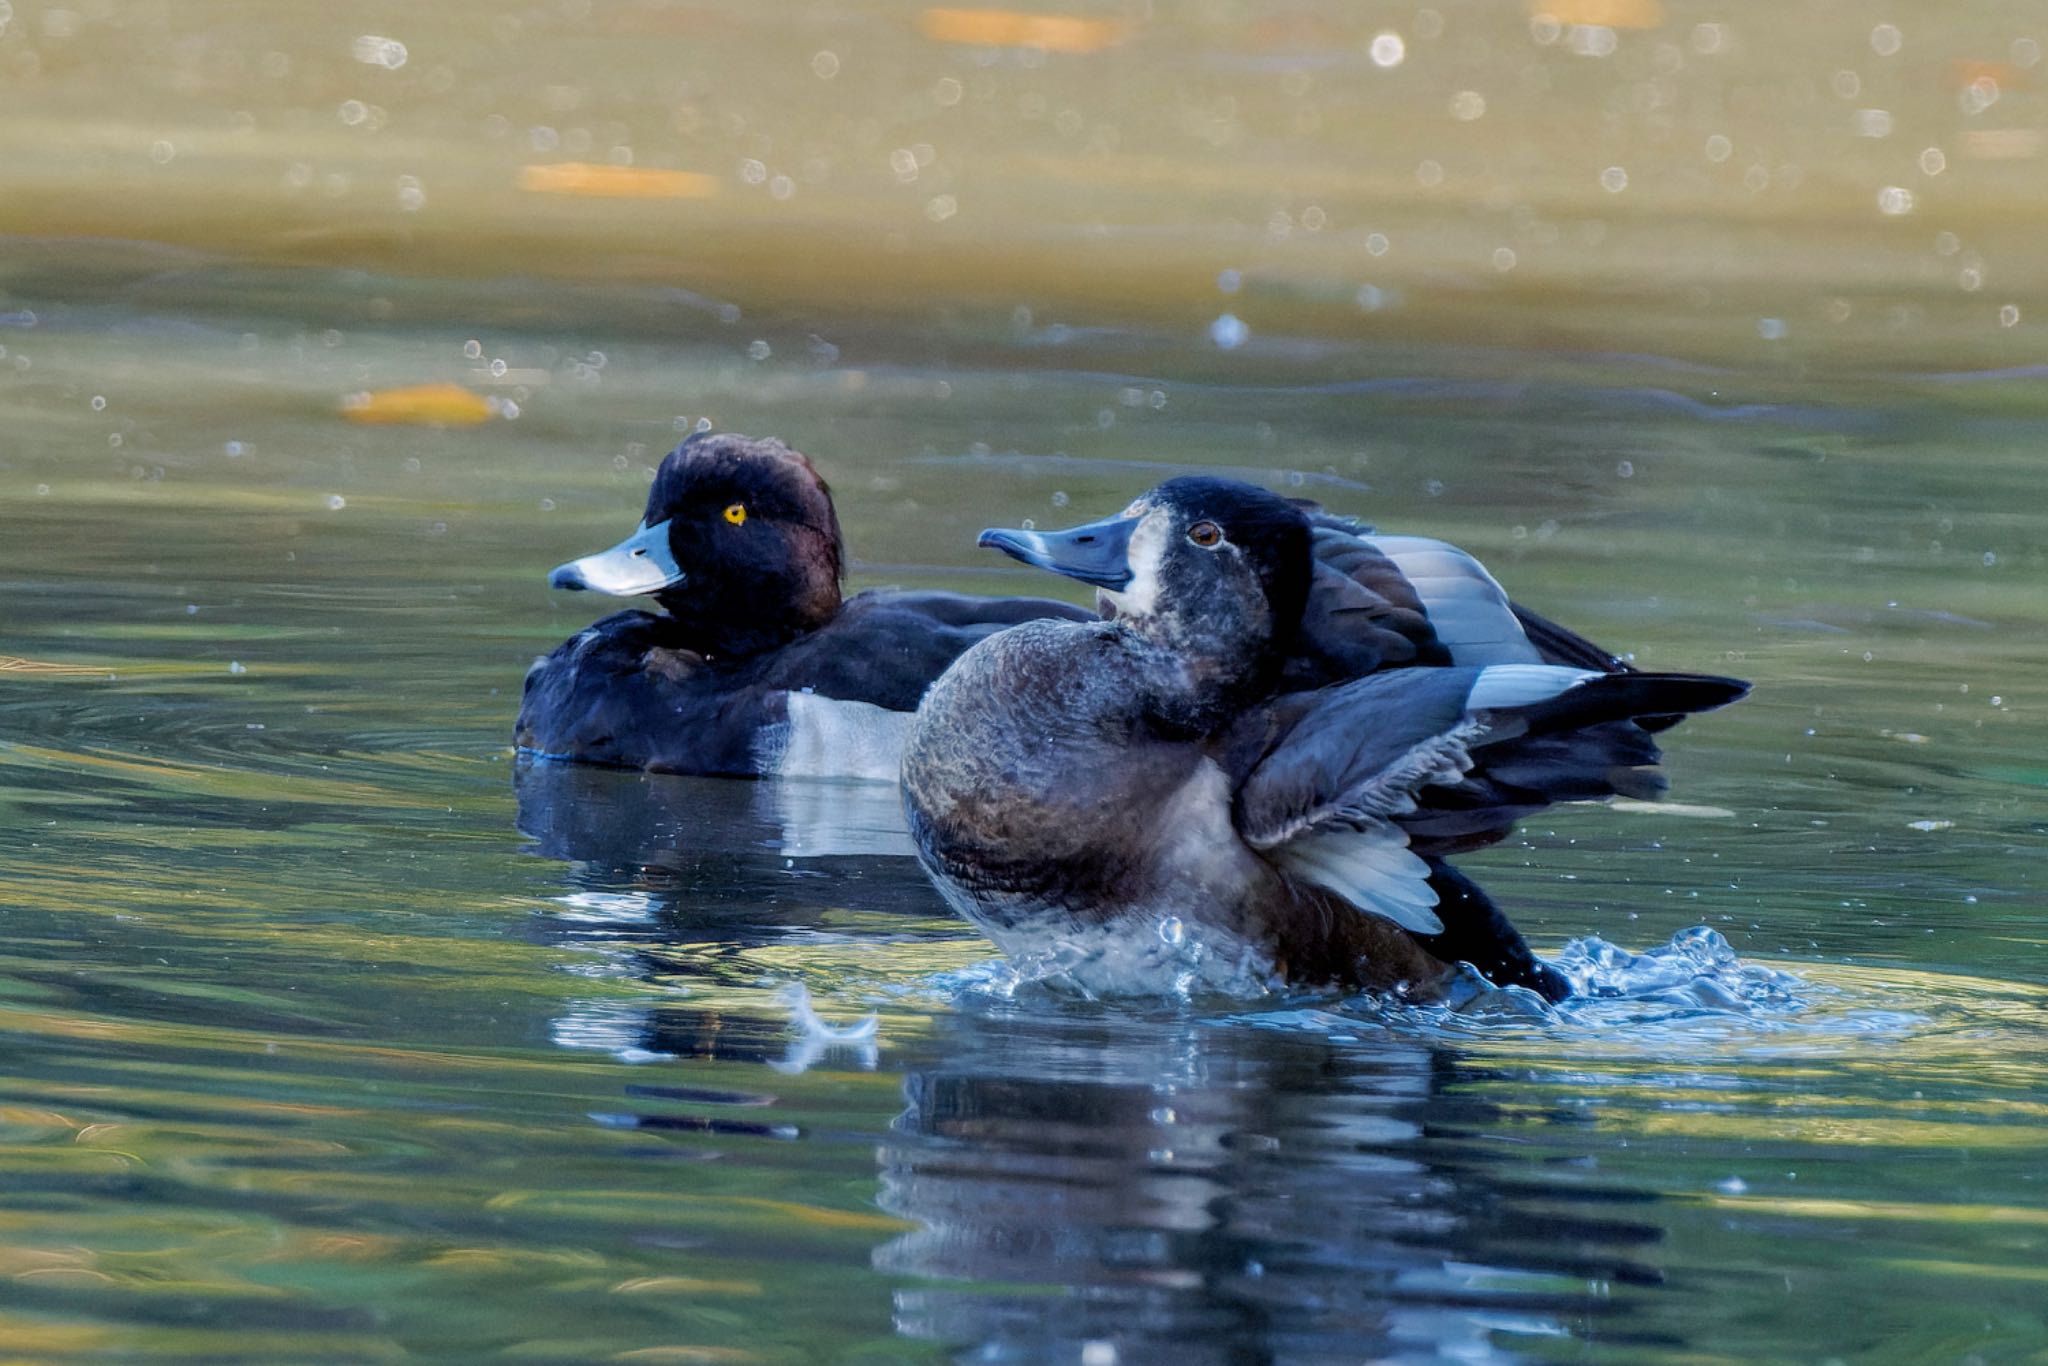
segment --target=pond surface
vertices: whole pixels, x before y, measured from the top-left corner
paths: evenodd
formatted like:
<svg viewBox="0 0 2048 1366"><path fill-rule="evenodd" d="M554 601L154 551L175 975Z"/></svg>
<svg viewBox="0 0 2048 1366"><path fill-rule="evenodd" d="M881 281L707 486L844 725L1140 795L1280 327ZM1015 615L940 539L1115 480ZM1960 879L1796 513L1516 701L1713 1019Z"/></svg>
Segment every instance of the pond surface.
<svg viewBox="0 0 2048 1366"><path fill-rule="evenodd" d="M0 1347L16 1361L1326 1362L2048 1361L2048 520L2036 145L2038 34L1988 6L1945 46L1812 15L1692 16L1616 2L1573 25L1447 6L1358 25L1246 7L1168 23L1105 10L1018 51L943 10L759 18L715 7L401 8L343 19L225 5L44 8L0 11L0 317ZM981 525L1085 521L1179 470L1225 470L1474 550L1521 600L1650 666L1741 673L1756 694L1669 737L1670 804L1563 810L1464 865L1588 991L1561 1013L1401 1012L1325 995L1177 1006L1068 1000L1012 983L903 856L889 789L733 783L515 765L508 737L525 666L603 607L545 589L546 569L629 530L661 453L702 420L806 449L834 484L860 584L1060 592L972 543ZM682 226L638 200L519 190L543 125L596 161L687 172ZM1719 131L1772 144L1765 190L1710 214L1753 164L1669 155ZM351 421L348 395L458 384L417 422ZM1103 126L1158 156L1073 190ZM1907 213L1869 207L1936 140L1951 150ZM1547 130L1619 100L1601 146ZM927 163L908 124L974 115ZM1437 160L1461 198L1431 200L1418 161ZM722 60L761 77L743 98L717 83ZM1381 110L1388 146L1342 135ZM811 89L858 78L848 111Z"/></svg>

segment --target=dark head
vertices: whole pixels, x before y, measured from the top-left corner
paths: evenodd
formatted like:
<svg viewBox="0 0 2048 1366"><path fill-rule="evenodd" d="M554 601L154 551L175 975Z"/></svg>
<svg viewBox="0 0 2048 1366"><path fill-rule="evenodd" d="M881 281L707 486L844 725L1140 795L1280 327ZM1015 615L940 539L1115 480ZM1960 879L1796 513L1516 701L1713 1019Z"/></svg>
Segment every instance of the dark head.
<svg viewBox="0 0 2048 1366"><path fill-rule="evenodd" d="M978 541L1027 562L1098 586L1104 606L1128 628L1195 661L1234 662L1252 679L1276 669L1300 622L1312 572L1310 525L1300 509L1282 497L1241 481L1194 476L1169 480L1138 499L1117 517L1062 532L986 530Z"/></svg>
<svg viewBox="0 0 2048 1366"><path fill-rule="evenodd" d="M827 623L839 610L843 543L829 491L807 457L775 440L706 434L689 437L664 459L653 482L640 528L617 547L558 566L549 577L552 587L654 597L685 629L690 647L711 655L744 655L770 649Z"/></svg>

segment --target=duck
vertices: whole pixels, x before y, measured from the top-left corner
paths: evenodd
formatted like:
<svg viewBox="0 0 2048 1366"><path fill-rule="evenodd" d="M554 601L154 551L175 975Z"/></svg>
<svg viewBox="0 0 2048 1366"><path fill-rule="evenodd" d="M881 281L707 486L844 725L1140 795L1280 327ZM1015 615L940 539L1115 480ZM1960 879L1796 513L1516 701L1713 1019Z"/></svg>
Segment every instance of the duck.
<svg viewBox="0 0 2048 1366"><path fill-rule="evenodd" d="M1377 545L1355 527L1242 481L1191 475L1162 483L1114 517L1061 532L989 529L979 543L1098 589L1098 620L1025 622L973 645L930 688L916 714L904 753L901 790L915 853L944 899L1016 963L1093 995L1308 985L1370 990L1421 1003L1445 998L1467 963L1498 988L1524 988L1553 1003L1570 996L1569 982L1535 955L1501 909L1449 857L1503 840L1518 820L1555 802L1662 794L1655 732L1746 695L1748 683L1715 675L1641 671L1538 616L1512 607L1483 568L1442 543Z"/></svg>
<svg viewBox="0 0 2048 1366"><path fill-rule="evenodd" d="M534 662L525 678L514 738L522 763L561 761L679 774L896 781L911 713L928 685L965 649L998 630L1034 619L1088 620L1094 613L1053 599L882 589L842 596L846 551L831 492L810 458L776 439L703 431L684 440L658 465L638 528L616 546L560 565L548 577L554 589L652 597L659 611L626 610L602 618Z"/></svg>

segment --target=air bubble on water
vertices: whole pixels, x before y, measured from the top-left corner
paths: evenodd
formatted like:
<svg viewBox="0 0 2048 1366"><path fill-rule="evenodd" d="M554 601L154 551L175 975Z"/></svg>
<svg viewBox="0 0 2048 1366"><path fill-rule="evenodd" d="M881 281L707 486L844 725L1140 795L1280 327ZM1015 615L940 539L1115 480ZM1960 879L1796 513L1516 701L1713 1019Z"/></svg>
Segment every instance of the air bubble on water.
<svg viewBox="0 0 2048 1366"><path fill-rule="evenodd" d="M1900 29L1891 23L1880 23L1872 29L1869 40L1872 51L1881 56L1892 56L1902 49L1903 40Z"/></svg>
<svg viewBox="0 0 2048 1366"><path fill-rule="evenodd" d="M746 351L749 358L756 361L763 361L769 359L772 355L772 348L766 340L757 339L750 343Z"/></svg>
<svg viewBox="0 0 2048 1366"><path fill-rule="evenodd" d="M1068 494L1062 490L1052 492L1050 499L1051 505L1056 508L1064 508L1068 506L1070 501Z"/></svg>
<svg viewBox="0 0 2048 1366"><path fill-rule="evenodd" d="M1442 165L1434 159L1426 159L1418 165L1416 173L1417 183L1426 188L1433 188L1442 184L1445 174Z"/></svg>
<svg viewBox="0 0 2048 1366"><path fill-rule="evenodd" d="M425 206L426 198L424 190L418 177L410 175L402 175L397 178L397 197L399 208L405 212L416 212Z"/></svg>
<svg viewBox="0 0 2048 1366"><path fill-rule="evenodd" d="M174 159L176 152L174 144L167 140L157 140L152 145L149 154L152 161L160 165L168 164Z"/></svg>
<svg viewBox="0 0 2048 1366"><path fill-rule="evenodd" d="M1627 170L1619 165L1606 167L1600 174L1599 181L1601 188L1609 193L1619 193L1627 188L1629 181Z"/></svg>
<svg viewBox="0 0 2048 1366"><path fill-rule="evenodd" d="M1625 479L1633 477L1635 469L1631 460L1623 459L1618 462L1616 469L1617 477Z"/></svg>
<svg viewBox="0 0 2048 1366"><path fill-rule="evenodd" d="M1487 106L1485 98L1480 92L1472 90L1463 90L1454 95L1450 103L1450 111L1454 119L1463 122L1473 122L1484 116Z"/></svg>
<svg viewBox="0 0 2048 1366"><path fill-rule="evenodd" d="M760 185L768 179L768 171L764 163L757 159L748 158L741 161L738 173L742 182L751 185Z"/></svg>
<svg viewBox="0 0 2048 1366"><path fill-rule="evenodd" d="M1381 69L1390 69L1401 65L1405 58L1405 42L1397 32L1383 30L1372 39L1369 48L1370 60Z"/></svg>
<svg viewBox="0 0 2048 1366"><path fill-rule="evenodd" d="M705 433L711 431L713 427L712 420L708 417L699 417L693 429L697 433Z"/></svg>
<svg viewBox="0 0 2048 1366"><path fill-rule="evenodd" d="M1918 164L1923 174L1930 176L1940 175L1946 168L1947 160L1944 152L1939 147L1928 147L1919 154Z"/></svg>
<svg viewBox="0 0 2048 1366"><path fill-rule="evenodd" d="M1901 216L1912 212L1915 206L1915 196L1911 190L1898 186L1888 186L1881 189L1877 196L1877 204L1880 212L1888 216Z"/></svg>
<svg viewBox="0 0 2048 1366"><path fill-rule="evenodd" d="M1767 341L1775 341L1784 338L1787 333L1786 323L1781 318L1764 318L1758 320L1757 327L1758 336Z"/></svg>
<svg viewBox="0 0 2048 1366"><path fill-rule="evenodd" d="M468 359L475 360L481 358L483 350L481 342L476 339L469 339L463 345L463 355Z"/></svg>
<svg viewBox="0 0 2048 1366"><path fill-rule="evenodd" d="M245 443L237 440L229 440L224 445L224 453L230 458L239 458L246 454L248 449Z"/></svg>
<svg viewBox="0 0 2048 1366"><path fill-rule="evenodd" d="M1432 479L1425 482L1424 489L1426 495L1433 498L1440 496L1445 492L1446 486L1441 480Z"/></svg>
<svg viewBox="0 0 2048 1366"><path fill-rule="evenodd" d="M324 502L327 509L331 511L338 511L346 508L346 501L344 497L338 494L331 494L326 496Z"/></svg>
<svg viewBox="0 0 2048 1366"><path fill-rule="evenodd" d="M1369 255L1376 257L1385 255L1390 250L1390 241L1383 233L1373 232L1368 235L1364 244Z"/></svg>
<svg viewBox="0 0 2048 1366"><path fill-rule="evenodd" d="M792 197L796 191L796 184L793 178L785 174L777 174L768 181L768 189L770 197L778 201L786 201Z"/></svg>
<svg viewBox="0 0 2048 1366"><path fill-rule="evenodd" d="M1162 942L1177 947L1185 941L1185 928L1181 918L1169 915L1158 924L1157 933Z"/></svg>
<svg viewBox="0 0 2048 1366"><path fill-rule="evenodd" d="M2010 328L2017 325L2021 317L2020 309L2016 305L2008 303L2000 308L1998 318L2001 327Z"/></svg>
<svg viewBox="0 0 2048 1366"><path fill-rule="evenodd" d="M1737 1176L1730 1176L1715 1184L1715 1189L1725 1194L1734 1195L1742 1194L1748 1190L1747 1183Z"/></svg>
<svg viewBox="0 0 2048 1366"><path fill-rule="evenodd" d="M812 57L810 64L811 70L820 80L830 80L837 75L841 67L840 59L833 51L821 50Z"/></svg>
<svg viewBox="0 0 2048 1366"><path fill-rule="evenodd" d="M247 668L240 661L231 661L228 667L228 672L232 675L242 675L247 673Z"/></svg>
<svg viewBox="0 0 2048 1366"><path fill-rule="evenodd" d="M1506 273L1515 269L1518 263L1518 256L1514 250L1505 246L1495 248L1491 255L1491 263L1496 271Z"/></svg>
<svg viewBox="0 0 2048 1366"><path fill-rule="evenodd" d="M1241 272L1235 269L1225 269L1219 273L1216 284L1219 292L1226 294L1236 294L1241 287L1242 279Z"/></svg>
<svg viewBox="0 0 2048 1366"><path fill-rule="evenodd" d="M1710 162L1718 163L1725 162L1732 154L1733 148L1731 140L1723 134L1714 134L1707 138L1704 145L1704 154Z"/></svg>
<svg viewBox="0 0 2048 1366"><path fill-rule="evenodd" d="M1854 119L1855 135L1868 139L1880 139L1888 137L1893 130L1894 121L1889 111L1877 108L1866 108L1857 110Z"/></svg>
<svg viewBox="0 0 2048 1366"><path fill-rule="evenodd" d="M46 483L40 483L35 486L35 491L38 496L48 496L51 491L51 486Z"/></svg>
<svg viewBox="0 0 2048 1366"><path fill-rule="evenodd" d="M108 443L110 447L117 449L124 445L124 436L120 433L111 433L108 437Z"/></svg>
<svg viewBox="0 0 2048 1366"><path fill-rule="evenodd" d="M1618 36L1613 28L1603 25L1575 24L1567 31L1566 46L1577 55L1598 58L1610 57L1618 48Z"/></svg>
<svg viewBox="0 0 2048 1366"><path fill-rule="evenodd" d="M1219 349L1232 350L1240 346L1249 338L1250 328L1233 314L1226 312L1218 317L1209 327L1209 338Z"/></svg>

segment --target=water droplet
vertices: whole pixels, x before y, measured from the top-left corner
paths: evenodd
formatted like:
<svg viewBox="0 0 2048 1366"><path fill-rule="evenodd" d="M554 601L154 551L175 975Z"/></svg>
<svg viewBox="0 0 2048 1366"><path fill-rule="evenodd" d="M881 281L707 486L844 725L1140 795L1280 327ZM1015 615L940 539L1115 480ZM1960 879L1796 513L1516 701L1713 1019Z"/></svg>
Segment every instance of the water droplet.
<svg viewBox="0 0 2048 1366"><path fill-rule="evenodd" d="M1503 273L1512 271L1518 263L1518 258L1514 250L1505 246L1495 248L1491 255L1491 262L1496 271Z"/></svg>
<svg viewBox="0 0 2048 1366"><path fill-rule="evenodd" d="M943 107L950 107L959 104L964 94L964 87L960 81L952 77L943 77L933 85L933 97L935 102Z"/></svg>
<svg viewBox="0 0 2048 1366"><path fill-rule="evenodd" d="M748 158L741 161L738 172L741 182L751 185L759 185L766 181L768 174L765 164L758 159Z"/></svg>
<svg viewBox="0 0 2048 1366"><path fill-rule="evenodd" d="M1873 108L1865 108L1857 111L1854 117L1854 125L1857 136L1870 139L1881 139L1889 136L1893 129L1893 118L1888 110Z"/></svg>
<svg viewBox="0 0 2048 1366"><path fill-rule="evenodd" d="M1740 1177L1730 1176L1717 1183L1715 1189L1723 1193L1733 1195L1744 1193L1748 1190L1748 1186Z"/></svg>
<svg viewBox="0 0 2048 1366"><path fill-rule="evenodd" d="M1764 340L1773 341L1782 339L1787 333L1786 323L1780 318L1763 318L1758 321L1757 328L1758 335Z"/></svg>
<svg viewBox="0 0 2048 1366"><path fill-rule="evenodd" d="M1405 59L1405 42L1399 34L1391 31L1382 31L1371 40L1369 51L1370 58L1375 65L1385 70L1399 66Z"/></svg>
<svg viewBox="0 0 2048 1366"><path fill-rule="evenodd" d="M426 198L422 184L417 177L410 175L403 175L397 178L397 197L399 208L404 212L416 212L425 206Z"/></svg>
<svg viewBox="0 0 2048 1366"><path fill-rule="evenodd" d="M1368 254L1377 257L1385 255L1390 249L1390 241L1383 233L1374 232L1368 235L1364 244Z"/></svg>
<svg viewBox="0 0 2048 1366"><path fill-rule="evenodd" d="M1915 197L1912 191L1903 187L1895 186L1886 186L1877 194L1877 204L1880 212L1888 216L1901 216L1912 212L1915 206Z"/></svg>
<svg viewBox="0 0 2048 1366"><path fill-rule="evenodd" d="M1185 940L1185 927L1180 918L1170 915L1161 921L1157 928L1158 937L1165 943L1171 946L1180 946Z"/></svg>
<svg viewBox="0 0 2048 1366"><path fill-rule="evenodd" d="M337 115L345 125L353 127L362 125L369 117L368 107L362 100L350 99L343 102L338 106Z"/></svg>
<svg viewBox="0 0 2048 1366"><path fill-rule="evenodd" d="M326 508L331 511L338 511L346 508L346 501L343 496L336 494L330 494L324 499Z"/></svg>
<svg viewBox="0 0 2048 1366"><path fill-rule="evenodd" d="M1627 171L1619 166L1609 166L1600 173L1599 182L1602 188L1610 193L1619 193L1626 189L1629 183Z"/></svg>
<svg viewBox="0 0 2048 1366"><path fill-rule="evenodd" d="M955 216L959 210L955 196L948 194L933 197L925 206L925 217L934 222L943 222Z"/></svg>
<svg viewBox="0 0 2048 1366"><path fill-rule="evenodd" d="M765 340L758 339L753 341L748 345L746 353L751 360L762 361L769 359L772 355L771 345Z"/></svg>
<svg viewBox="0 0 2048 1366"><path fill-rule="evenodd" d="M1440 163L1432 159L1427 159L1420 163L1417 169L1416 178L1419 184L1426 188L1433 188L1442 184L1445 173Z"/></svg>
<svg viewBox="0 0 2048 1366"><path fill-rule="evenodd" d="M1940 175L1947 167L1946 156L1939 147L1928 147L1921 152L1918 159L1918 165L1923 173L1930 176Z"/></svg>
<svg viewBox="0 0 2048 1366"><path fill-rule="evenodd" d="M177 153L174 144L167 140L157 140L152 144L149 154L152 161L160 165L165 165L172 161Z"/></svg>
<svg viewBox="0 0 2048 1366"><path fill-rule="evenodd" d="M1055 491L1050 498L1051 504L1056 508L1065 508L1069 503L1069 495L1064 491Z"/></svg>
<svg viewBox="0 0 2048 1366"><path fill-rule="evenodd" d="M1715 163L1725 162L1732 154L1733 147L1730 139L1720 134L1715 134L1706 139L1704 147L1704 154L1709 161Z"/></svg>
<svg viewBox="0 0 2048 1366"><path fill-rule="evenodd" d="M231 661L227 671L232 675L242 675L247 673L247 668L240 661Z"/></svg>
<svg viewBox="0 0 2048 1366"><path fill-rule="evenodd" d="M810 64L811 70L820 80L830 80L838 74L841 64L837 55L829 50L821 50L812 57Z"/></svg>
<svg viewBox="0 0 2048 1366"><path fill-rule="evenodd" d="M352 55L357 62L392 70L399 69L406 64L409 54L405 44L395 39L374 35L363 35L355 39L352 45Z"/></svg>
<svg viewBox="0 0 2048 1366"><path fill-rule="evenodd" d="M1472 90L1462 90L1453 96L1450 105L1452 116L1459 121L1467 122L1476 121L1485 114L1487 105L1482 93Z"/></svg>
<svg viewBox="0 0 2048 1366"><path fill-rule="evenodd" d="M107 401L103 395L94 395L90 400L90 407L93 412L103 412L107 406Z"/></svg>
<svg viewBox="0 0 2048 1366"><path fill-rule="evenodd" d="M1997 563L1997 557L1994 551L1985 551L1982 556L1982 562L1985 567L1994 567Z"/></svg>
<svg viewBox="0 0 2048 1366"><path fill-rule="evenodd" d="M1625 479L1633 477L1635 470L1632 461L1624 459L1618 462L1616 469L1617 477Z"/></svg>
<svg viewBox="0 0 2048 1366"><path fill-rule="evenodd" d="M1999 311L1998 318L2000 326L2006 328L2014 327L2019 323L2021 316L2021 311L2016 305L2008 303L2002 306Z"/></svg>
<svg viewBox="0 0 2048 1366"><path fill-rule="evenodd" d="M1872 28L1869 40L1872 50L1880 56L1893 56L1900 50L1903 43L1902 34L1899 28L1889 23L1881 23Z"/></svg>

